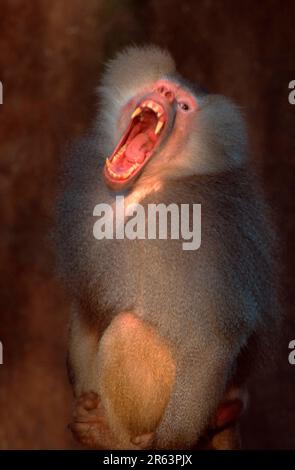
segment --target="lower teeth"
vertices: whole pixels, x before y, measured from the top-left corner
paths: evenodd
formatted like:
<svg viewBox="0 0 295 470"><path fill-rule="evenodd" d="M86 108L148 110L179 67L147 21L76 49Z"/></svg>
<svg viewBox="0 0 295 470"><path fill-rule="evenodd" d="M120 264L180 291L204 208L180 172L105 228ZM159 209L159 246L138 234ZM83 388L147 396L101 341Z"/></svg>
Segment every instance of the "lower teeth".
<svg viewBox="0 0 295 470"><path fill-rule="evenodd" d="M114 156L112 160L112 161L116 161L118 158L119 157L121 156L124 151L125 151L126 147L127 144L124 144Z"/></svg>

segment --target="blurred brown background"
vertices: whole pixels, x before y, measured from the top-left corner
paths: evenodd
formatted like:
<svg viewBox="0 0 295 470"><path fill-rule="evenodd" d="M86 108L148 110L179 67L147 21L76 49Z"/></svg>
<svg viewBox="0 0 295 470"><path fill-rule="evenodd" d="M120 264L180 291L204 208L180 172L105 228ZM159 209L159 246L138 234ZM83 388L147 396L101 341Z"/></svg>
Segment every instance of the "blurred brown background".
<svg viewBox="0 0 295 470"><path fill-rule="evenodd" d="M288 84L295 76L295 3L291 1L264 0L260 2L165 0L1 0L0 19L0 76L4 89L4 103L0 107L0 183L1 225L0 239L1 267L1 299L0 336L4 349L4 364L0 366L0 448L75 448L67 427L71 405L71 392L67 382L65 368L66 332L69 304L62 287L54 274L54 255L47 238L52 224L52 203L56 189L56 177L64 145L71 138L81 135L89 126L96 110L96 98L94 92L103 63L110 55L126 44L152 42L168 48L175 57L180 72L189 79L198 81L211 91L230 96L242 106L248 119L253 158L258 164L281 237L283 276L283 299L286 316L283 337L276 346L279 356L278 366L271 369L267 376L254 381L250 407L243 424L244 448L295 448L295 367L288 364L288 344L295 336L294 239L295 235L294 196L295 141L294 137L295 107L288 103Z"/></svg>

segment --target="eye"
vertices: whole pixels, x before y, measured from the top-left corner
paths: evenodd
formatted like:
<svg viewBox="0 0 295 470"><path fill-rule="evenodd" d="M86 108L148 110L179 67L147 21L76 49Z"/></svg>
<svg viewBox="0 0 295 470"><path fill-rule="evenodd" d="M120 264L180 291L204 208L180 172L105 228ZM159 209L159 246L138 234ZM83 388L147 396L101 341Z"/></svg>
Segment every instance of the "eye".
<svg viewBox="0 0 295 470"><path fill-rule="evenodd" d="M188 111L190 109L189 105L185 102L179 102L178 105L183 111Z"/></svg>

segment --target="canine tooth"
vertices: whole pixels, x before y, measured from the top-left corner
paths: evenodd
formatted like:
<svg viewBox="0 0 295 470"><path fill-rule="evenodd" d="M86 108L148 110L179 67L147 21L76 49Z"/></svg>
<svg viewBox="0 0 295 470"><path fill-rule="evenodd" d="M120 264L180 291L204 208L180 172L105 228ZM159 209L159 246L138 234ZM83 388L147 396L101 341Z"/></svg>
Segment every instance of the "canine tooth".
<svg viewBox="0 0 295 470"><path fill-rule="evenodd" d="M162 121L158 121L157 125L155 129L155 134L157 135L160 131L162 128L164 124Z"/></svg>
<svg viewBox="0 0 295 470"><path fill-rule="evenodd" d="M109 158L106 158L106 166L109 167L111 163L110 164Z"/></svg>
<svg viewBox="0 0 295 470"><path fill-rule="evenodd" d="M141 107L137 107L133 113L131 117L133 119L141 113Z"/></svg>

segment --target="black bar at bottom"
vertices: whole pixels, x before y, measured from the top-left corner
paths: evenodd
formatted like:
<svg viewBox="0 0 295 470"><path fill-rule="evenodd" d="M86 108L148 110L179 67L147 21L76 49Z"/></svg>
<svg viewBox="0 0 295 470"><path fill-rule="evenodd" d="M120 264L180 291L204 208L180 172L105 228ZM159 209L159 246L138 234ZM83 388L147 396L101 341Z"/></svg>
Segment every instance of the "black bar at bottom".
<svg viewBox="0 0 295 470"><path fill-rule="evenodd" d="M126 451L86 451L82 450L64 451L51 450L43 451L8 451L0 451L0 469L9 468L11 464L17 465L20 470L24 465L28 465L34 468L42 468L46 467L55 470L54 465L72 465L79 468L87 468L87 470L122 466L129 469L131 468L138 469L148 466L150 469L154 466L183 468L188 469L197 466L201 470L211 468L216 465L218 469L231 469L240 470L245 469L249 470L249 465L260 465L273 467L274 466L279 469L294 468L295 460L295 451L144 451L140 452Z"/></svg>

